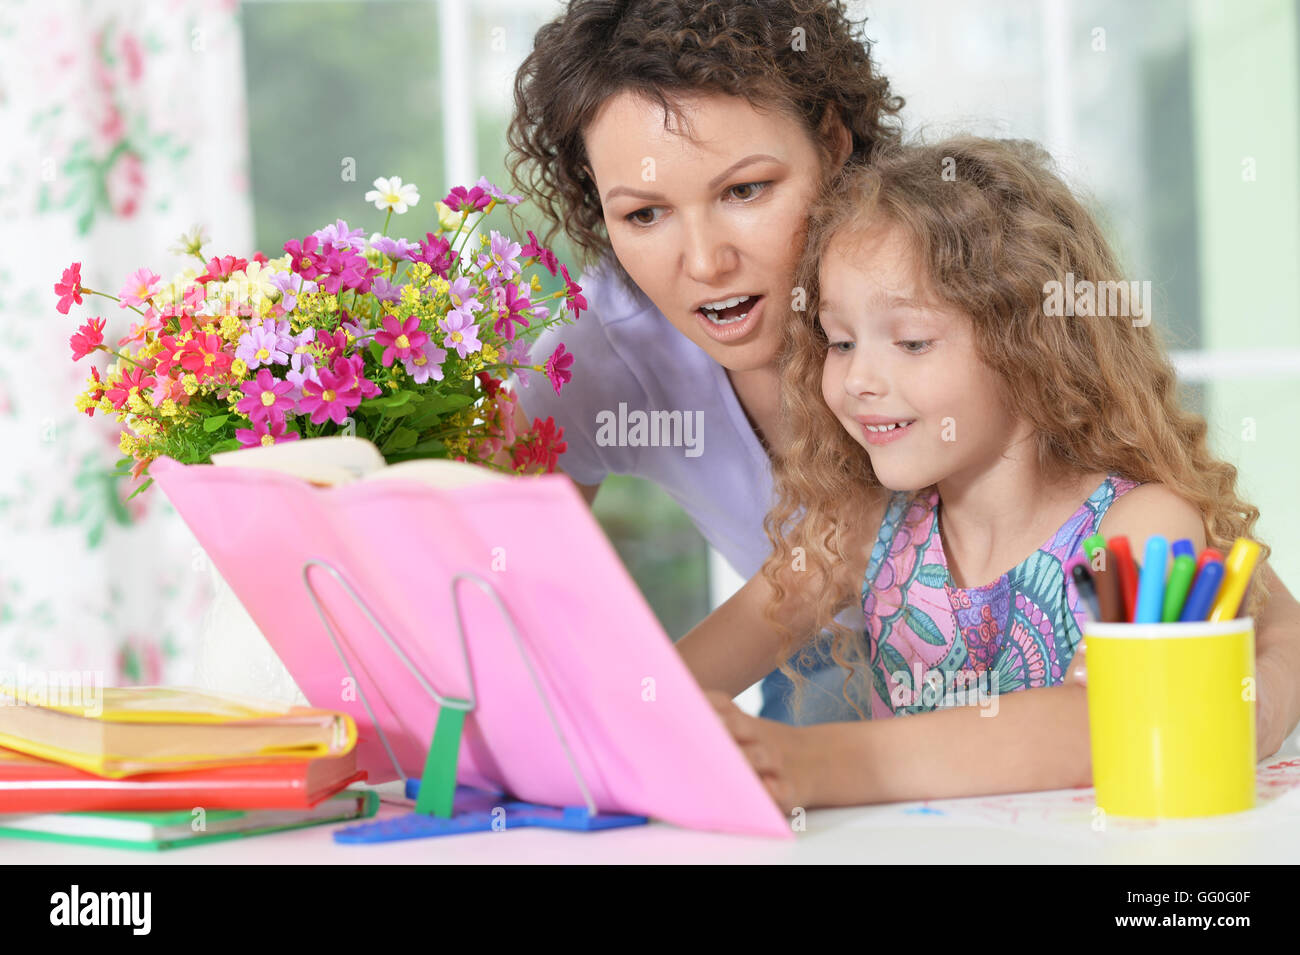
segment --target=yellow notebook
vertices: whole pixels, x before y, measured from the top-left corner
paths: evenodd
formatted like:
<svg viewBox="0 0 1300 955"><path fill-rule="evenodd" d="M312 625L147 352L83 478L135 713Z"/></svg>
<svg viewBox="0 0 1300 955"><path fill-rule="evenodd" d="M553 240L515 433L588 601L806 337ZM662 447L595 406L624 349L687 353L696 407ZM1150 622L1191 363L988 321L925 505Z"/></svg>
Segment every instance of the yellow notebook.
<svg viewBox="0 0 1300 955"><path fill-rule="evenodd" d="M147 772L188 770L236 763L344 755L356 744L356 725L349 714L186 687L105 687L73 702L47 690L0 685L0 746L114 779Z"/></svg>

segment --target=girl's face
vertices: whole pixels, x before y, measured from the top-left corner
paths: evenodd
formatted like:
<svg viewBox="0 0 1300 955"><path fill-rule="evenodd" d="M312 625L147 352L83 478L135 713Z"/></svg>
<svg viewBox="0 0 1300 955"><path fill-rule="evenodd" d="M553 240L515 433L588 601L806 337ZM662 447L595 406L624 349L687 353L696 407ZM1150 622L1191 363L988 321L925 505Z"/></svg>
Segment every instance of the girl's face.
<svg viewBox="0 0 1300 955"><path fill-rule="evenodd" d="M905 232L896 225L871 229L865 236L835 236L820 264L821 301L818 319L829 340L822 376L823 399L851 436L867 450L876 477L891 491L913 491L954 478L971 478L993 466L1016 436L1001 403L999 378L977 358L970 316L928 295ZM888 431L868 430L897 422L905 426Z"/></svg>
<svg viewBox="0 0 1300 955"><path fill-rule="evenodd" d="M721 94L696 96L683 102L696 142L684 137L656 103L625 91L608 98L585 131L584 139L613 251L632 278L678 330L726 368L741 372L771 364L780 340L779 318L790 301L792 276L800 249L794 243L821 178L820 160L813 141L796 119L779 112L759 113L744 99ZM748 298L720 316L724 320L746 315L744 319L723 324L706 317L700 306L743 297ZM850 146L845 132L842 153L846 159Z"/></svg>

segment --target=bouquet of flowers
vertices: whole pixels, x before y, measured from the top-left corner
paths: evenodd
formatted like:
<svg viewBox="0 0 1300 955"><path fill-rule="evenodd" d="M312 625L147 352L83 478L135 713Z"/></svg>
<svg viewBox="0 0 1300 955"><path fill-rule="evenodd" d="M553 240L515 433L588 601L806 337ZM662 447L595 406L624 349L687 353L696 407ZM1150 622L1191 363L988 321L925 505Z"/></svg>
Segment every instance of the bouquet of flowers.
<svg viewBox="0 0 1300 955"><path fill-rule="evenodd" d="M176 252L195 256L201 264L166 281L145 267L133 272L117 297L82 286L79 263L72 263L55 286L61 314L88 295L100 295L136 312L140 318L112 349L103 342L104 318L89 318L70 339L74 362L103 350L116 358L103 375L94 365L76 405L90 417L99 409L123 424L117 473L146 477L149 463L162 454L184 463L208 463L213 452L335 434L350 434L373 441L388 463L419 457L451 457L515 474L550 473L566 446L551 417L517 433L514 395L501 384L510 371L544 373L558 393L571 376L572 355L561 345L540 365L529 354L531 343L545 327L575 321L587 303L565 266L528 231L527 246L493 230L470 249L474 227L499 203L519 203L483 178L473 188L455 187L438 205L438 228L416 241L387 236L390 221L419 202L419 190L395 177L377 179L365 198L386 214L383 230L368 237L342 220L284 244L280 258L205 257L203 229L182 237ZM564 288L543 297L539 273L524 274L538 265L563 278ZM558 298L554 317L547 303Z"/></svg>

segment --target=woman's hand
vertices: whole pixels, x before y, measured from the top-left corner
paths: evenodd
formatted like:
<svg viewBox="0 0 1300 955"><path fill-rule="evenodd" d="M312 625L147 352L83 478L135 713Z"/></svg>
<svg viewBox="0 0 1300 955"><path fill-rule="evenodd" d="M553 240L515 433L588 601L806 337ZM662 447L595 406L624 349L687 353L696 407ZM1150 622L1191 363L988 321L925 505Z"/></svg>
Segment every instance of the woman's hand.
<svg viewBox="0 0 1300 955"><path fill-rule="evenodd" d="M793 727L778 721L750 716L737 707L725 693L720 691L706 691L706 696L760 778L768 792L784 813L789 814L800 808L811 808L814 798L818 768L810 731L816 727Z"/></svg>
<svg viewBox="0 0 1300 955"><path fill-rule="evenodd" d="M1281 717L1275 704L1275 695L1272 691L1277 674L1263 657L1257 659L1256 676L1256 724L1257 762L1277 752L1283 740L1275 738L1278 734ZM1085 643L1081 640L1075 655L1067 670L1066 683L1086 686Z"/></svg>

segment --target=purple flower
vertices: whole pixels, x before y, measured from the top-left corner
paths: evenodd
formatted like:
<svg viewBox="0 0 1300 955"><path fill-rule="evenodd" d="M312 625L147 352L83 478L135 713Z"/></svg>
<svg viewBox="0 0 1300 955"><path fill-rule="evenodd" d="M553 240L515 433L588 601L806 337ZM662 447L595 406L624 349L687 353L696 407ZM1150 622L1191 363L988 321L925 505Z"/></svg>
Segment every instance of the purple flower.
<svg viewBox="0 0 1300 955"><path fill-rule="evenodd" d="M511 205L517 204L521 201L521 197L507 194L487 180L486 177L481 177L476 184L477 188L481 189L498 202L505 202Z"/></svg>
<svg viewBox="0 0 1300 955"><path fill-rule="evenodd" d="M337 249L346 249L351 248L355 241L360 239L364 233L363 229L359 228L349 231L347 224L344 220L340 219L333 225L327 226L312 234L323 243L330 243Z"/></svg>
<svg viewBox="0 0 1300 955"><path fill-rule="evenodd" d="M291 311L296 307L298 295L306 294L317 290L317 283L304 279L302 275L291 272L276 272L271 279L272 284L281 291L282 297L279 303L285 312Z"/></svg>
<svg viewBox="0 0 1300 955"><path fill-rule="evenodd" d="M375 278L371 291L380 301L389 302L395 302L400 300L401 296L402 285L391 283L385 278L381 276Z"/></svg>
<svg viewBox="0 0 1300 955"><path fill-rule="evenodd" d="M386 315L382 321L383 328L375 334L375 341L384 347L380 362L386 367L391 366L396 358L405 358L415 353L428 338L427 333L419 330L419 317L411 315L404 322L392 315Z"/></svg>
<svg viewBox="0 0 1300 955"><path fill-rule="evenodd" d="M418 246L403 238L386 237L376 234L371 237L370 244L371 248L397 261L410 259L412 251Z"/></svg>
<svg viewBox="0 0 1300 955"><path fill-rule="evenodd" d="M460 357L464 359L468 353L481 350L482 344L477 337L477 327L472 317L458 310L454 310L439 321L439 326L444 332L446 336L446 342L456 349Z"/></svg>
<svg viewBox="0 0 1300 955"><path fill-rule="evenodd" d="M476 301L479 289L475 284L465 277L459 277L450 283L448 293L454 308L460 308L467 302Z"/></svg>
<svg viewBox="0 0 1300 955"><path fill-rule="evenodd" d="M264 321L250 328L240 339L234 356L243 360L250 369L256 369L264 365L288 364L289 356L295 344L293 340L277 333L276 325ZM287 331L288 321L283 323Z"/></svg>
<svg viewBox="0 0 1300 955"><path fill-rule="evenodd" d="M293 410L295 403L290 394L294 385L287 381L275 379L267 368L262 368L254 380L243 382L241 386L245 396L235 405L236 409L248 416L254 425L266 422L278 422L283 423L286 413Z"/></svg>
<svg viewBox="0 0 1300 955"><path fill-rule="evenodd" d="M403 364L407 373L419 384L423 384L430 380L439 381L443 379L442 363L446 360L447 351L435 345L430 337L421 347L417 354L403 358Z"/></svg>
<svg viewBox="0 0 1300 955"><path fill-rule="evenodd" d="M520 269L517 259L521 251L521 246L511 238L492 230L490 234L491 240L489 255L480 255L477 260L478 267L483 270L484 277L493 282L499 273L502 280L510 279L520 274Z"/></svg>
<svg viewBox="0 0 1300 955"><path fill-rule="evenodd" d="M501 361L506 364L527 366L532 364L530 353L532 343L520 339L516 339L501 351ZM522 368L512 369L522 385L526 387L529 380L527 371Z"/></svg>

